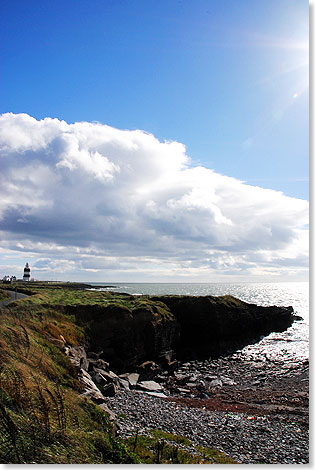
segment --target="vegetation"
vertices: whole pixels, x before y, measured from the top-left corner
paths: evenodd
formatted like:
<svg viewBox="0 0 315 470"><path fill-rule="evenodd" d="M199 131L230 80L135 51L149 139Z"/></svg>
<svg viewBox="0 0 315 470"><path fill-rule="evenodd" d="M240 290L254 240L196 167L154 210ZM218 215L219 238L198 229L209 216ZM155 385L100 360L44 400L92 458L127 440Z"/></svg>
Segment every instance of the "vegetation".
<svg viewBox="0 0 315 470"><path fill-rule="evenodd" d="M164 303L156 301L151 301L148 296L143 296L139 297L123 293L115 293L107 291L102 291L91 288L91 286L83 284L60 283L28 282L19 282L11 284L10 289L30 295L28 298L23 300L26 306L34 304L48 306L77 306L81 305L118 306L128 308L131 312L146 309L154 313L162 315L163 317L171 319L173 317L169 309ZM0 284L0 294L5 286ZM81 289L77 288L81 285Z"/></svg>
<svg viewBox="0 0 315 470"><path fill-rule="evenodd" d="M127 448L137 455L140 459L142 463L151 464L235 464L236 462L223 453L209 448L194 445L193 443L184 437L164 432L160 430L151 430L149 435L135 435L127 440Z"/></svg>
<svg viewBox="0 0 315 470"><path fill-rule="evenodd" d="M0 290L0 301L4 301L9 299L10 298L10 294L4 290Z"/></svg>
<svg viewBox="0 0 315 470"><path fill-rule="evenodd" d="M77 324L74 315L65 314L60 306L120 304L131 310L147 308L170 315L169 311L165 305L152 302L145 298L138 299L127 295L114 296L107 292L102 292L83 290L78 290L78 285L37 283L18 283L10 287L31 296L0 308L0 463L25 464L33 463L42 464L95 464L112 463L125 464L150 463L232 463L226 456L210 449L197 448L185 438L156 430L149 436L139 436L123 441L114 436L114 429L105 412L91 401L80 394L82 390L75 368L59 346L64 341L73 345L84 345L86 341L86 330ZM0 285L0 295L7 286Z"/></svg>

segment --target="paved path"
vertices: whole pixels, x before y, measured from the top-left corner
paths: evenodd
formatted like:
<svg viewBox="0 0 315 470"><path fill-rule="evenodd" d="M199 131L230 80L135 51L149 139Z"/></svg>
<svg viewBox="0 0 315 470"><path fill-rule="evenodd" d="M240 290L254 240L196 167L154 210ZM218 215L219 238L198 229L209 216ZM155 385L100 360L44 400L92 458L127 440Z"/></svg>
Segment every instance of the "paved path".
<svg viewBox="0 0 315 470"><path fill-rule="evenodd" d="M26 294L23 294L18 292L7 290L7 291L10 295L10 299L4 300L5 301L0 301L0 307L5 306L16 300L28 297Z"/></svg>

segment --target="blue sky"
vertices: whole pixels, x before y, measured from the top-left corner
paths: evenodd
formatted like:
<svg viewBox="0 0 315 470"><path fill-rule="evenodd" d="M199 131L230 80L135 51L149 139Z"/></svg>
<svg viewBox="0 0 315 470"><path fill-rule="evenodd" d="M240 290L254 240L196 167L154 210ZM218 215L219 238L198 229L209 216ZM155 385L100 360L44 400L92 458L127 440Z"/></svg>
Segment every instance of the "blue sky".
<svg viewBox="0 0 315 470"><path fill-rule="evenodd" d="M186 145L188 155L195 161L226 175L234 176L251 184L282 191L287 195L308 199L308 1L304 0L192 0L128 0L110 0L24 1L9 0L1 4L1 112L27 113L36 118L55 117L71 122L80 121L97 121L122 129L142 129L152 133L161 140L176 140Z"/></svg>
<svg viewBox="0 0 315 470"><path fill-rule="evenodd" d="M1 2L0 11L1 74L0 79L0 136L1 178L0 228L2 241L0 247L1 277L29 261L36 277L81 280L166 281L305 280L308 275L308 180L309 150L308 25L309 5L307 0L102 0L33 1L11 0Z"/></svg>

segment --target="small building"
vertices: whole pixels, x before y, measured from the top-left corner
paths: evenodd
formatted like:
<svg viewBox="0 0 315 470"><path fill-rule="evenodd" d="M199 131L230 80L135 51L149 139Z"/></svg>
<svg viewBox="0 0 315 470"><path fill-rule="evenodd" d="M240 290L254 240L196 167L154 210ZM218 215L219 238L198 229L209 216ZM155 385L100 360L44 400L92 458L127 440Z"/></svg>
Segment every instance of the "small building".
<svg viewBox="0 0 315 470"><path fill-rule="evenodd" d="M30 268L29 263L26 263L24 270L23 281L30 281Z"/></svg>

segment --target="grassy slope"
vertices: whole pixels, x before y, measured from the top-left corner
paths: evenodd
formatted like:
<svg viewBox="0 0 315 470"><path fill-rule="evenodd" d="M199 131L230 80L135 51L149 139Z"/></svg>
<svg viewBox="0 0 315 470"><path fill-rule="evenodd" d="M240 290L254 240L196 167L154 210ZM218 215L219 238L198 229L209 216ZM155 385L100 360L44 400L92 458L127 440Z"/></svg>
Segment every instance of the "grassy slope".
<svg viewBox="0 0 315 470"><path fill-rule="evenodd" d="M197 456L187 449L178 450L175 443L181 438L156 431L149 437L132 438L124 442L114 437L106 414L89 400L80 396L80 387L74 367L57 346L61 335L72 345L85 344L85 331L76 324L73 317L63 314L54 307L60 305L119 303L131 309L136 308L142 300L132 298L128 296L112 296L108 293L73 289L71 285L51 285L39 284L18 284L18 290L34 294L26 299L20 300L0 310L0 463L88 464L95 463L232 463L226 456L210 449L197 449ZM188 442L188 447L194 446Z"/></svg>
<svg viewBox="0 0 315 470"><path fill-rule="evenodd" d="M0 301L4 301L9 299L10 298L10 294L8 292L1 290L0 291Z"/></svg>

